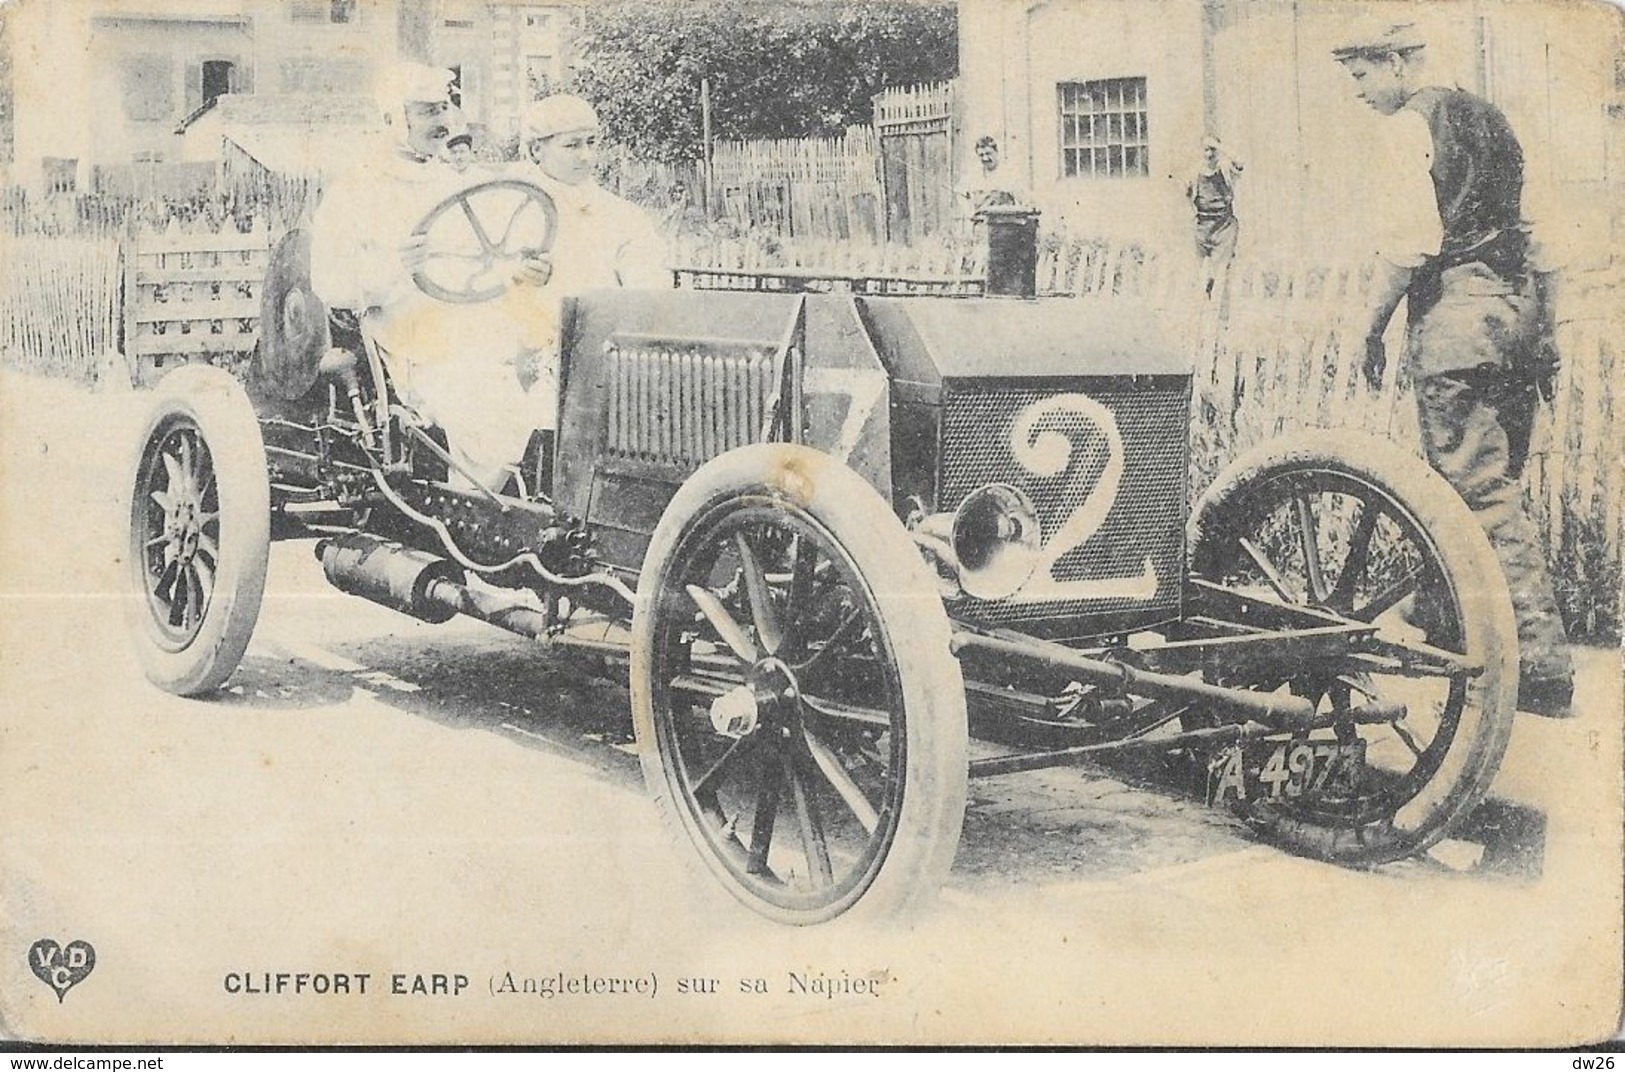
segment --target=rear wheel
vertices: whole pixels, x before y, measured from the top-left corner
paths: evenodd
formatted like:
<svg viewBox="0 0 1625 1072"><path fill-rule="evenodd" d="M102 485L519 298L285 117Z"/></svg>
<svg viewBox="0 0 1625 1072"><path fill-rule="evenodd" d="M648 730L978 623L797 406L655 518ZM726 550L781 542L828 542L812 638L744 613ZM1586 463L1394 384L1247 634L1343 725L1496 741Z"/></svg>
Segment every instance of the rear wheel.
<svg viewBox="0 0 1625 1072"><path fill-rule="evenodd" d="M138 656L149 681L180 696L205 693L223 684L239 663L256 622L267 568L270 512L266 462L259 426L246 394L230 374L208 366L186 366L166 375L156 388L153 408L141 437L133 478L130 517L131 614Z"/></svg>
<svg viewBox="0 0 1625 1072"><path fill-rule="evenodd" d="M879 495L851 471L814 450L766 444L730 452L701 469L676 495L654 535L635 609L631 680L634 718L646 779L667 820L730 893L765 917L789 924L816 924L850 913L871 917L894 914L934 896L952 863L963 819L967 765L967 726L963 685L940 596L914 545Z"/></svg>
<svg viewBox="0 0 1625 1072"><path fill-rule="evenodd" d="M1284 603L1315 607L1377 627L1348 657L1237 675L1229 684L1290 691L1314 701L1326 727L1311 734L1311 744L1357 746L1366 758L1358 783L1337 790L1249 805L1249 817L1268 835L1296 851L1353 864L1379 864L1421 851L1441 838L1478 803L1498 769L1511 731L1517 678L1516 634L1510 598L1493 550L1467 507L1447 484L1418 460L1386 443L1343 434L1313 433L1251 453L1223 471L1193 512L1189 539L1195 576ZM1285 785L1292 771L1272 772Z"/></svg>

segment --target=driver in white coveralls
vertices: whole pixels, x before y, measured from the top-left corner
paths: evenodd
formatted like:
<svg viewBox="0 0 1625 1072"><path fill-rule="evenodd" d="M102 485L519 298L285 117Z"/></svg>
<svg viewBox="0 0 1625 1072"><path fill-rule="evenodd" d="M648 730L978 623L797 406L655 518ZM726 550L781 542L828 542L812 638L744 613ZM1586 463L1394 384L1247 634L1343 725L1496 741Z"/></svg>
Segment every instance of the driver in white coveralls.
<svg viewBox="0 0 1625 1072"><path fill-rule="evenodd" d="M500 490L511 464L519 460L531 430L550 421L520 385L515 367L523 353L517 321L503 312L504 303L452 304L429 297L412 281L429 255L425 237L412 232L448 197L490 176L461 174L442 161L442 148L459 120L449 98L450 71L406 63L395 68L378 98L386 123L386 139L325 193L312 222L311 281L326 305L354 310L385 358L398 395L411 407L445 431L452 453L474 481ZM454 472L453 483L467 482Z"/></svg>
<svg viewBox="0 0 1625 1072"><path fill-rule="evenodd" d="M312 285L327 305L362 313L373 310L389 311L415 290L410 271L422 262L423 240L408 237L421 218L449 192L454 182L438 158L457 118L449 96L450 71L404 63L388 72L377 96L386 129L379 143L364 147L359 163L326 190L312 223Z"/></svg>
<svg viewBox="0 0 1625 1072"><path fill-rule="evenodd" d="M328 305L365 311L365 325L384 354L400 397L445 431L454 456L476 481L500 491L533 430L552 428L556 419L559 298L603 286L669 287L664 243L643 211L597 186L594 175L599 124L590 103L564 94L530 104L524 115L524 146L532 164L521 163L508 174L543 188L555 202L559 221L550 252L529 255L516 265L508 291L486 304L450 304L423 295L411 277L434 253L413 231L445 199L474 182L436 159L450 132L449 72L412 66L391 91L398 103L385 112L398 136L381 157L363 163L327 193L313 223L312 286Z"/></svg>

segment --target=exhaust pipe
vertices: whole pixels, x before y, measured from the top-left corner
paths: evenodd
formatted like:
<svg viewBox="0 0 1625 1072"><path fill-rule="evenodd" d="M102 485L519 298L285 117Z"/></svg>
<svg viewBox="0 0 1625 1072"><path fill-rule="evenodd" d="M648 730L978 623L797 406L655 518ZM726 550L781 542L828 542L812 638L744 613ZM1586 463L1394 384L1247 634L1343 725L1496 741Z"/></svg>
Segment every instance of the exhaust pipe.
<svg viewBox="0 0 1625 1072"><path fill-rule="evenodd" d="M546 612L516 602L493 591L469 588L464 570L456 564L423 551L359 532L319 540L315 550L329 582L339 589L432 624L441 624L461 615L469 616L518 634L540 640L550 640L550 621Z"/></svg>
<svg viewBox="0 0 1625 1072"><path fill-rule="evenodd" d="M457 615L457 608L433 597L431 590L438 582L447 581L461 586L465 575L460 566L434 555L361 533L348 533L318 541L315 551L328 581L339 589L433 624L444 623Z"/></svg>

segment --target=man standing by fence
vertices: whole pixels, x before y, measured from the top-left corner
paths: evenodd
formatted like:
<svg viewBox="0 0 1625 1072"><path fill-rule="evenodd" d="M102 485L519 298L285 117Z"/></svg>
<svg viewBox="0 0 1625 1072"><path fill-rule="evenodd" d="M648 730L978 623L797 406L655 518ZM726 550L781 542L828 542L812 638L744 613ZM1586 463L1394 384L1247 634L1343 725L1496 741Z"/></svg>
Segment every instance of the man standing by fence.
<svg viewBox="0 0 1625 1072"><path fill-rule="evenodd" d="M1565 636L1536 530L1524 510L1520 483L1538 391L1548 394L1555 365L1543 303L1528 263L1528 235L1522 220L1523 150L1499 109L1464 90L1427 86L1419 73L1425 45L1407 24L1356 37L1332 53L1355 81L1358 98L1382 115L1393 117L1396 142L1383 180L1388 202L1378 228L1376 273L1366 339L1366 377L1380 383L1386 362L1382 336L1402 296L1408 299L1407 361L1415 381L1423 443L1429 461L1462 495L1488 534L1506 575L1518 621L1520 656L1520 710L1566 716L1572 695L1572 669Z"/></svg>
<svg viewBox="0 0 1625 1072"><path fill-rule="evenodd" d="M1218 138L1209 135L1203 142L1203 164L1187 185L1186 196L1195 213L1195 239L1197 254L1202 259L1205 294L1211 296L1216 279L1234 257L1239 234L1239 226L1234 210L1236 185L1244 166L1226 152Z"/></svg>
<svg viewBox="0 0 1625 1072"><path fill-rule="evenodd" d="M997 142L991 135L983 135L977 139L974 148L981 171L974 186L962 194L967 204L967 218L973 218L981 209L992 206L1015 206L1026 199L1009 187L1008 175L1000 175L1000 154Z"/></svg>

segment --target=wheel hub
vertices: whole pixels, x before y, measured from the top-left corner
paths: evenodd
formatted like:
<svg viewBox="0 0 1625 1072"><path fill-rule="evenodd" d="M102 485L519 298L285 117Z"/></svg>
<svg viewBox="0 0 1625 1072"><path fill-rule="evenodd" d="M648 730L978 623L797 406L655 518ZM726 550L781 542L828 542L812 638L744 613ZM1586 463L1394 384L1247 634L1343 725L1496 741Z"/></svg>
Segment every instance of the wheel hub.
<svg viewBox="0 0 1625 1072"><path fill-rule="evenodd" d="M717 734L732 737L742 737L754 731L759 721L760 712L754 694L748 686L741 685L712 700L708 715Z"/></svg>
<svg viewBox="0 0 1625 1072"><path fill-rule="evenodd" d="M747 670L744 683L715 698L710 705L709 716L714 729L720 734L732 737L743 737L766 723L786 734L791 733L791 722L799 708L799 686L792 671L784 661L774 656L766 656Z"/></svg>
<svg viewBox="0 0 1625 1072"><path fill-rule="evenodd" d="M168 545L176 561L183 563L189 562L197 551L201 534L198 504L183 492L176 491L172 507L165 518L165 534L168 539Z"/></svg>

